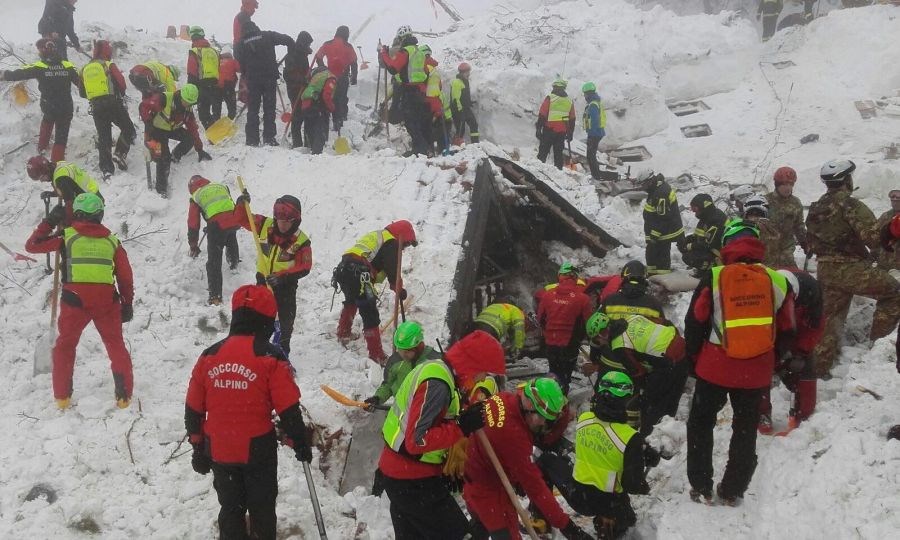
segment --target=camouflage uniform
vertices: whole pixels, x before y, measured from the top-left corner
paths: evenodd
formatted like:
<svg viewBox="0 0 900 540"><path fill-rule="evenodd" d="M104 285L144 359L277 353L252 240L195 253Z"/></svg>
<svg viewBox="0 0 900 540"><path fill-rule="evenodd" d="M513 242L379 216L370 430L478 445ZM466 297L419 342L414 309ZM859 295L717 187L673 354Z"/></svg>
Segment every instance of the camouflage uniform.
<svg viewBox="0 0 900 540"><path fill-rule="evenodd" d="M794 255L795 248L798 243L806 252L807 246L807 233L803 218L803 207L799 199L792 195L786 198L774 191L765 195L769 206L768 213L768 220L779 236L772 244L764 241L767 247L765 264L774 267L797 267Z"/></svg>
<svg viewBox="0 0 900 540"><path fill-rule="evenodd" d="M765 265L773 268L786 267L795 267L796 263L785 264L783 257L779 257L780 253L778 246L783 245L783 231L777 228L770 219L764 218L746 219L752 223L759 229L759 239L766 247L765 255L763 261Z"/></svg>
<svg viewBox="0 0 900 540"><path fill-rule="evenodd" d="M829 373L839 352L840 338L853 296L860 295L877 300L870 333L870 339L877 339L892 333L900 319L900 284L884 270L873 267L867 247L876 248L879 244L879 233L874 215L864 203L852 197L850 192L842 188L830 190L811 206L806 220L810 250L816 254L818 262L818 279L823 288L826 328L822 339L814 351L817 375L821 376Z"/></svg>
<svg viewBox="0 0 900 540"><path fill-rule="evenodd" d="M876 257L878 267L885 270L900 269L900 250L895 248L893 252L886 251L880 248L873 250ZM876 230L879 231L898 213L893 210L888 210L877 219Z"/></svg>

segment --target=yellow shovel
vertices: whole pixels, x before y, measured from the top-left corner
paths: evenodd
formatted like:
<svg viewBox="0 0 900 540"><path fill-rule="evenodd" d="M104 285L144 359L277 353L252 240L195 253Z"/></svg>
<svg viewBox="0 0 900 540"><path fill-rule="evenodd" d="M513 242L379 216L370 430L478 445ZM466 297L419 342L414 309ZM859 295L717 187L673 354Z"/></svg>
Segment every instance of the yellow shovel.
<svg viewBox="0 0 900 540"><path fill-rule="evenodd" d="M334 146L335 153L338 155L345 155L350 153L351 149L349 142L346 137L340 136L340 129L338 132L338 137L335 139Z"/></svg>
<svg viewBox="0 0 900 540"><path fill-rule="evenodd" d="M236 122L237 120L245 110L245 106L242 106L234 120L226 116L220 118L212 124L206 130L206 135L211 144L216 145L234 136L238 130Z"/></svg>
<svg viewBox="0 0 900 540"><path fill-rule="evenodd" d="M12 87L13 99L16 105L21 106L25 106L30 103L31 99L24 82L19 82Z"/></svg>

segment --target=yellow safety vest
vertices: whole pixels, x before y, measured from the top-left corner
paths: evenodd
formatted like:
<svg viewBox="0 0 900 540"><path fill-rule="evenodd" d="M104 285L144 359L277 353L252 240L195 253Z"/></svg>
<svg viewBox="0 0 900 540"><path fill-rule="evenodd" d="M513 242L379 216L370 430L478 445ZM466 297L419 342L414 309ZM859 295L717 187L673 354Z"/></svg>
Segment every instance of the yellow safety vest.
<svg viewBox="0 0 900 540"><path fill-rule="evenodd" d="M183 119L177 122L173 122L171 119L175 96L174 92L164 92L166 99L166 103L162 111L158 112L155 116L152 123L153 126L164 131L173 131L181 127L184 123Z"/></svg>
<svg viewBox="0 0 900 540"><path fill-rule="evenodd" d="M576 428L575 461L573 472L573 479L582 484L593 486L607 493L620 493L624 490L621 485L621 476L624 469L624 453L628 443L637 432L625 423L612 423L599 420L593 412L585 412L579 416Z"/></svg>
<svg viewBox="0 0 900 540"><path fill-rule="evenodd" d="M225 185L216 183L210 183L193 192L192 199L200 208L205 218L208 220L219 214L233 211L235 207L234 202L232 201L229 189Z"/></svg>
<svg viewBox="0 0 900 540"><path fill-rule="evenodd" d="M426 97L438 97L442 96L442 85L441 76L437 68L431 67L427 78Z"/></svg>
<svg viewBox="0 0 900 540"><path fill-rule="evenodd" d="M82 70L81 75L86 96L90 100L108 95L112 95L114 87L109 73L109 67L112 62L95 59L86 64Z"/></svg>
<svg viewBox="0 0 900 540"><path fill-rule="evenodd" d="M413 83L422 83L427 81L427 74L425 70L426 60L426 55L418 47L410 45L403 48L408 54L408 61L406 67L406 82Z"/></svg>
<svg viewBox="0 0 900 540"><path fill-rule="evenodd" d="M514 305L510 304L491 304L483 309L479 315L475 318L475 322L486 324L496 331L498 338L501 344L509 334L514 348L521 349L524 347L525 337L525 316L521 309Z"/></svg>
<svg viewBox="0 0 900 540"><path fill-rule="evenodd" d="M71 283L114 284L115 266L114 261L115 253L119 245L119 241L115 235L99 238L80 235L73 227L69 227L64 230L64 240L66 255L66 270L64 282Z"/></svg>
<svg viewBox="0 0 900 540"><path fill-rule="evenodd" d="M273 218L270 217L265 219L263 224L258 231L260 245L262 252L262 258L258 257L257 264L257 271L266 276L290 268L293 264L295 253L310 240L303 231L298 230L296 233L296 238L293 244L287 250L283 249L277 245L272 245L268 243L268 234L270 229L276 226Z"/></svg>
<svg viewBox="0 0 900 540"><path fill-rule="evenodd" d="M384 243L395 238L391 233L386 230L380 230L367 233L358 240L353 247L344 252L345 255L353 255L365 260L371 265ZM387 275L380 269L377 275L372 277L372 281L376 283L383 282Z"/></svg>
<svg viewBox="0 0 900 540"><path fill-rule="evenodd" d="M99 188L97 182L82 169L73 163L64 161L60 161L56 165L53 176L52 181L54 188L58 188L58 183L61 178L66 177L71 178L78 187L85 193L99 193Z"/></svg>
<svg viewBox="0 0 900 540"><path fill-rule="evenodd" d="M548 122L569 122L569 116L573 104L572 100L568 97L559 96L555 94L550 94L549 97L550 103L548 117Z"/></svg>
<svg viewBox="0 0 900 540"><path fill-rule="evenodd" d="M151 61L144 64L153 74L157 81L164 85L166 92L176 92L176 81L168 66L157 61Z"/></svg>
<svg viewBox="0 0 900 540"><path fill-rule="evenodd" d="M600 125L598 127L602 129L606 127L606 112L602 104L601 98L588 102L583 113L583 128L586 132L590 127L590 108L593 106L597 106L599 113L599 121Z"/></svg>
<svg viewBox="0 0 900 540"><path fill-rule="evenodd" d="M210 79L214 79L218 80L219 74L219 53L211 47L195 47L191 49L191 53L196 55L198 63L198 75L201 80Z"/></svg>

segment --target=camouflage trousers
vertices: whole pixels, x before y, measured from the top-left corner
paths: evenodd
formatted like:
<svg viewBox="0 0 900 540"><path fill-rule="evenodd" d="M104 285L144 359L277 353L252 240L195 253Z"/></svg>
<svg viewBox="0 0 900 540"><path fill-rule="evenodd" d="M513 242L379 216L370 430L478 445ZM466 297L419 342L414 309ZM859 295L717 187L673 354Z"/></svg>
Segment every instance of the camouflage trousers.
<svg viewBox="0 0 900 540"><path fill-rule="evenodd" d="M823 336L814 351L816 362L816 375L820 376L830 372L838 355L840 347L840 340L853 296L857 295L871 298L877 301L869 336L873 340L883 337L893 332L900 320L900 284L885 271L872 267L869 262L818 262L817 278L823 289L824 315L826 324Z"/></svg>
<svg viewBox="0 0 900 540"><path fill-rule="evenodd" d="M799 266L794 257L794 247L778 251L767 249L764 261L763 261L765 265L775 269L782 268L794 268Z"/></svg>

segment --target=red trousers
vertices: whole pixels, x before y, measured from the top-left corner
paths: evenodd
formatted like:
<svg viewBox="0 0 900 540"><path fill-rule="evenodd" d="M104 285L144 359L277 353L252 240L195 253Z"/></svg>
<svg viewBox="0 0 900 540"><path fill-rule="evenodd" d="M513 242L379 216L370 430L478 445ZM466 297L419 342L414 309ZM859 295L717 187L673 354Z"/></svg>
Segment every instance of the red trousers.
<svg viewBox="0 0 900 540"><path fill-rule="evenodd" d="M77 346L83 331L88 324L93 321L109 355L115 387L116 398L131 399L133 384L132 362L122 334L121 310L119 302L88 303L80 308L61 301L58 322L58 336L52 352L52 380L55 399L64 399L72 396L74 366Z"/></svg>
<svg viewBox="0 0 900 540"><path fill-rule="evenodd" d="M481 523L488 533L507 530L510 540L520 540L521 536L519 532L519 519L517 513L504 489L493 489L483 484L467 483L464 488L463 497L469 510Z"/></svg>

